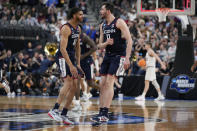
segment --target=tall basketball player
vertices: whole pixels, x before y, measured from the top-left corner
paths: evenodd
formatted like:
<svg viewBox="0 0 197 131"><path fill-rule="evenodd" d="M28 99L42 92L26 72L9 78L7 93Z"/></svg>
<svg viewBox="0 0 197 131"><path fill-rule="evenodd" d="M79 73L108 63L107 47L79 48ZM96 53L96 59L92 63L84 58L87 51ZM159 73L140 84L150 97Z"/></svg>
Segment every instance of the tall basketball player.
<svg viewBox="0 0 197 131"><path fill-rule="evenodd" d="M134 99L139 100L145 100L145 98L147 91L148 91L150 82L152 82L152 83L156 89L158 93L158 97L154 100L161 100L165 99L161 92L160 87L156 79L156 73L155 68L156 64L156 60L160 63L161 67L161 68L165 70L166 68L166 67L159 57L158 56L151 48L152 47L151 43L147 43L145 46L146 51L147 49L146 58L146 66L145 83L145 87L142 95L139 96Z"/></svg>
<svg viewBox="0 0 197 131"><path fill-rule="evenodd" d="M98 122L106 122L109 120L108 115L108 111L110 107L114 93L114 82L116 78L116 75L123 70L128 68L130 66L130 62L129 60L131 52L132 45L132 41L130 33L128 28L123 19L117 18L112 14L113 12L113 5L109 3L103 3L101 8L100 10L100 14L104 21L101 25L100 28L100 35L98 47L101 49L105 49L106 51L103 61L101 65L100 76L101 74L100 91L100 106L99 115L96 116L90 119L93 121Z"/></svg>
<svg viewBox="0 0 197 131"><path fill-rule="evenodd" d="M80 65L80 39L81 29L78 25L79 23L83 21L83 12L78 8L72 8L68 16L69 21L64 25L62 26L61 31L61 36L60 49L58 53L57 54L59 67L60 67L62 77L64 77L64 84L60 91L58 98L52 110L49 111L48 115L52 118L57 121L61 121L66 124L73 124L73 122L68 119L67 115L68 109L71 103L77 88L78 77L79 79L81 74L82 76L82 71ZM58 109L60 105L64 99L65 96L66 100L66 101L60 116Z"/></svg>

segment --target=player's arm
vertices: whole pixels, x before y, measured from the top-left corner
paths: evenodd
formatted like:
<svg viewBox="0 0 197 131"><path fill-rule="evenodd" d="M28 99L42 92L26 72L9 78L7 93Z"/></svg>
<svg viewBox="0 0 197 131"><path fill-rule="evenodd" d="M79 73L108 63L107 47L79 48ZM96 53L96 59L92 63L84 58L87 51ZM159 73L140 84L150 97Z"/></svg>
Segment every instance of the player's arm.
<svg viewBox="0 0 197 131"><path fill-rule="evenodd" d="M81 28L79 26L79 30L80 32L79 37L77 41L76 48L76 53L77 65L81 66L80 65L80 61L81 53L80 42Z"/></svg>
<svg viewBox="0 0 197 131"><path fill-rule="evenodd" d="M2 55L0 56L0 60L2 60L6 58L7 56L7 55L5 48L2 52Z"/></svg>
<svg viewBox="0 0 197 131"><path fill-rule="evenodd" d="M61 30L61 34L60 39L61 37L60 46L60 50L65 60L69 67L70 67L74 66L71 61L68 54L66 49L67 47L68 42L68 38L71 33L71 31L69 27L65 25L66 26L63 26Z"/></svg>
<svg viewBox="0 0 197 131"><path fill-rule="evenodd" d="M132 47L132 40L131 35L129 29L124 20L120 19L118 19L116 27L117 26L121 31L121 32L126 40L127 41L126 56L125 64L124 65L125 69L128 69L130 64L129 58L130 58Z"/></svg>
<svg viewBox="0 0 197 131"><path fill-rule="evenodd" d="M191 68L191 71L194 72L194 70L197 66L197 61L195 61Z"/></svg>
<svg viewBox="0 0 197 131"><path fill-rule="evenodd" d="M155 57L158 62L160 63L161 67L161 68L166 69L166 67L157 54L151 49L149 49L148 52L150 56Z"/></svg>
<svg viewBox="0 0 197 131"><path fill-rule="evenodd" d="M81 60L90 55L97 50L97 47L95 42L91 39L89 38L91 37L87 36L84 32L83 35L82 42L87 44L91 47L90 50L81 56Z"/></svg>
<svg viewBox="0 0 197 131"><path fill-rule="evenodd" d="M100 34L98 48L101 49L107 48L105 47L110 44L111 46L113 43L113 39L107 39L107 41L105 42L103 42L104 38L102 37L104 36L102 28L103 22L100 26Z"/></svg>

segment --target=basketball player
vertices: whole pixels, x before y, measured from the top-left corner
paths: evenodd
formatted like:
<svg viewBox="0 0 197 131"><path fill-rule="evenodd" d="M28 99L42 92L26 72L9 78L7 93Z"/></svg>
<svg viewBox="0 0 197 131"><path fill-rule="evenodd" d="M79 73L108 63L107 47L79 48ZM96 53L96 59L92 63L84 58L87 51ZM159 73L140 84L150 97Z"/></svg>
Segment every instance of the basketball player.
<svg viewBox="0 0 197 131"><path fill-rule="evenodd" d="M131 52L132 45L132 41L130 33L128 28L123 19L117 18L112 14L113 12L113 5L109 3L103 3L100 12L101 17L105 21L101 24L100 29L100 35L98 47L101 49L105 49L106 50L105 55L103 61L101 65L100 76L101 74L100 91L100 107L99 114L91 118L92 121L102 123L102 122L106 122L109 120L108 115L108 111L110 107L114 93L114 82L116 78L116 74L117 76L120 70L121 71L128 68L130 66L130 62L129 60ZM124 69L123 68L124 65Z"/></svg>
<svg viewBox="0 0 197 131"><path fill-rule="evenodd" d="M11 95L9 84L5 77L3 77L3 62L4 60L7 56L6 50L5 49L3 43L0 42L0 88L4 88L9 98Z"/></svg>
<svg viewBox="0 0 197 131"><path fill-rule="evenodd" d="M58 98L52 110L49 111L48 115L52 118L57 121L61 121L66 124L73 124L73 122L68 119L67 115L68 109L71 103L77 88L78 77L79 79L81 74L82 76L82 71L80 65L80 39L81 29L78 25L79 23L83 21L83 12L78 8L72 8L69 13L68 16L68 22L62 26L61 30L61 34L60 38L61 38L60 46L60 50L56 54L59 59L58 60L58 64L60 68L62 77L64 77L64 84L60 91ZM66 101L60 116L58 109L60 105L64 99L65 96L66 100Z"/></svg>
<svg viewBox="0 0 197 131"><path fill-rule="evenodd" d="M165 99L161 92L160 87L156 79L156 71L155 73L156 60L161 64L161 68L165 70L166 68L165 64L164 64L158 56L151 48L151 43L147 43L145 46L146 51L147 49L146 58L146 66L145 83L145 88L142 95L139 96L134 99L139 100L145 100L145 97L147 92L149 88L149 83L152 82L152 83L156 89L158 93L158 97L154 100L163 100Z"/></svg>
<svg viewBox="0 0 197 131"><path fill-rule="evenodd" d="M84 33L82 33L80 37L81 39L80 45L81 47L81 62L80 60L81 67L84 72L85 76L85 78L87 81L88 86L95 87L95 88L99 88L99 84L98 86L95 82L94 84L93 77L93 60L91 56L90 55L97 50L97 47L94 41L89 38L89 36L88 36ZM78 111L83 109L81 107L80 105L80 101L79 99L80 93L80 85L79 85L75 96L76 98L75 102L75 106L72 110ZM82 82L84 81L82 77Z"/></svg>

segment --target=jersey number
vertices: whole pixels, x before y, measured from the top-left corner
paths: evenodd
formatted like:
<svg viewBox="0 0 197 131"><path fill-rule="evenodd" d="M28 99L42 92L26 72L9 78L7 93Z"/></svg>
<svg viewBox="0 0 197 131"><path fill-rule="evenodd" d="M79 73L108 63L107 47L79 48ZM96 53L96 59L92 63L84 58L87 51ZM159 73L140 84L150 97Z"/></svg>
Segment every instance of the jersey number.
<svg viewBox="0 0 197 131"><path fill-rule="evenodd" d="M77 42L77 39L74 39L73 44L73 46L75 46Z"/></svg>
<svg viewBox="0 0 197 131"><path fill-rule="evenodd" d="M110 34L106 34L107 39L110 39Z"/></svg>

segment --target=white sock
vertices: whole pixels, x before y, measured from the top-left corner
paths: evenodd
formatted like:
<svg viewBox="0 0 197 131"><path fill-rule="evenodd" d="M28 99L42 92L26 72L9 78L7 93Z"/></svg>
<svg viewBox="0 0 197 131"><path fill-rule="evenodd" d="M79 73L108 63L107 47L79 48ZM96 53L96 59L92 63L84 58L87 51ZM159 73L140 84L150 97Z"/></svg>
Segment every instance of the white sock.
<svg viewBox="0 0 197 131"><path fill-rule="evenodd" d="M162 96L161 92L158 92L158 96Z"/></svg>
<svg viewBox="0 0 197 131"><path fill-rule="evenodd" d="M145 97L146 93L143 93L142 96Z"/></svg>

